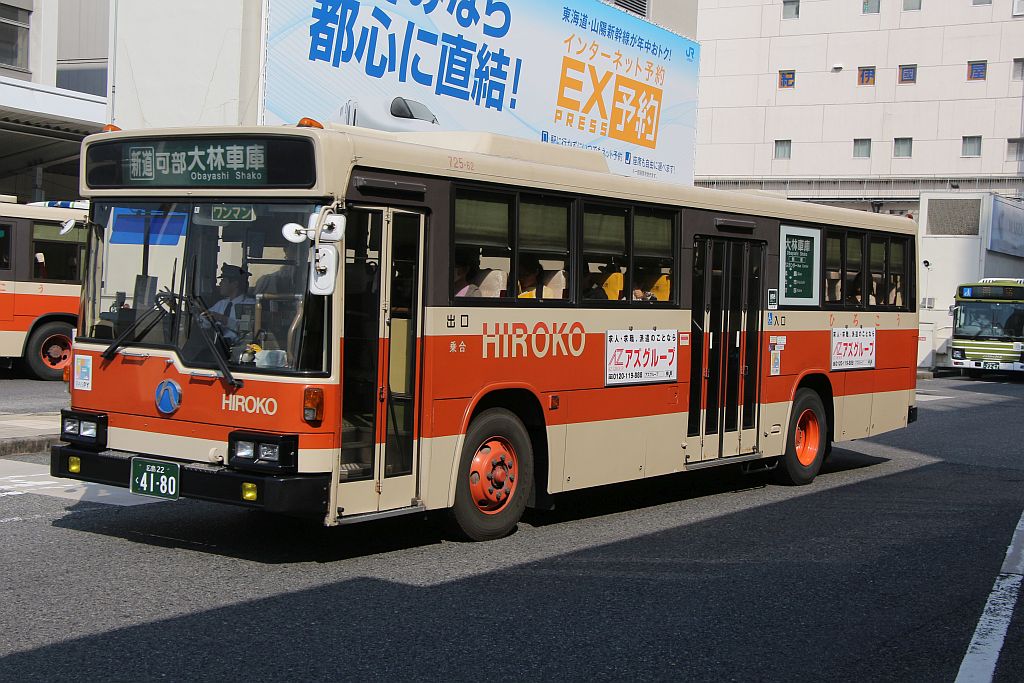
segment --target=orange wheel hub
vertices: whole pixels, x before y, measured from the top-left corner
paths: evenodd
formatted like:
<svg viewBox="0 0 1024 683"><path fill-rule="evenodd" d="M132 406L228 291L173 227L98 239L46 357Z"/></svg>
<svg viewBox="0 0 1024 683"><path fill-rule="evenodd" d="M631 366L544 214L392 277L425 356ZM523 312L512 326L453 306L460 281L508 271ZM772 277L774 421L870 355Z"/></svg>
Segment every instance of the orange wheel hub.
<svg viewBox="0 0 1024 683"><path fill-rule="evenodd" d="M800 415L797 421L794 441L797 458L801 465L808 467L812 465L817 457L821 444L821 425L815 412L810 409L806 409Z"/></svg>
<svg viewBox="0 0 1024 683"><path fill-rule="evenodd" d="M471 462L469 472L469 486L471 498L478 509L485 514L497 514L507 506L518 486L518 461L514 449L508 440L502 437L495 436L484 440L477 449Z"/></svg>
<svg viewBox="0 0 1024 683"><path fill-rule="evenodd" d="M43 361L48 367L56 369L61 369L70 363L72 342L69 336L62 334L55 334L46 338L40 348L40 355Z"/></svg>

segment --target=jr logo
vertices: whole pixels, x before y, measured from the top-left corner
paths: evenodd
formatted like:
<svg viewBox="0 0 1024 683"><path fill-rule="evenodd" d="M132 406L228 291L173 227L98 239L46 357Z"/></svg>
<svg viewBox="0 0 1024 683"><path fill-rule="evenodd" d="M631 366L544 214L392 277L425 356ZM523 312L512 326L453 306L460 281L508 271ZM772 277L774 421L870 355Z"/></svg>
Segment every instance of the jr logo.
<svg viewBox="0 0 1024 683"><path fill-rule="evenodd" d="M264 397L246 396L235 394L234 395L222 395L222 409L234 412L240 412L248 414L260 414L270 416L275 415L278 409L277 399Z"/></svg>

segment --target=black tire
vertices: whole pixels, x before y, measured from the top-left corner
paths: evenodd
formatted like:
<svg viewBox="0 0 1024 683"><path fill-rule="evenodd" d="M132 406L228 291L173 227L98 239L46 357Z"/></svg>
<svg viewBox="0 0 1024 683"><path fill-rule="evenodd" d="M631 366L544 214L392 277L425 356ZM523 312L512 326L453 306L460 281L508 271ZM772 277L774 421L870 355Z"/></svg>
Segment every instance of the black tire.
<svg viewBox="0 0 1024 683"><path fill-rule="evenodd" d="M522 515L533 488L533 461L532 444L527 430L520 419L511 411L501 408L491 408L477 415L471 423L465 439L458 467L454 505L450 512L451 518L458 532L469 540L478 541L492 540L506 536L515 528ZM482 487L491 490L478 504L474 499L473 491L482 492ZM510 492L502 503L488 498ZM500 463L514 462L514 466L490 466L501 457ZM480 476L486 471L491 475L491 487ZM502 450L510 448L512 457L506 459ZM479 450L482 458L492 459L473 462ZM492 504L493 509L486 511L484 502Z"/></svg>
<svg viewBox="0 0 1024 683"><path fill-rule="evenodd" d="M62 322L48 322L36 328L29 337L23 360L28 370L40 380L61 380L63 375L63 369L71 360L71 350L72 328L70 324Z"/></svg>
<svg viewBox="0 0 1024 683"><path fill-rule="evenodd" d="M825 457L828 441L829 427L825 410L819 395L811 389L803 388L797 391L789 424L785 453L780 457L778 467L774 470L776 481L786 485L805 485L811 483L819 472ZM797 427L802 418L806 420L803 439L797 439ZM815 426L816 436L810 436L812 421ZM816 443L808 442L807 438L814 438Z"/></svg>

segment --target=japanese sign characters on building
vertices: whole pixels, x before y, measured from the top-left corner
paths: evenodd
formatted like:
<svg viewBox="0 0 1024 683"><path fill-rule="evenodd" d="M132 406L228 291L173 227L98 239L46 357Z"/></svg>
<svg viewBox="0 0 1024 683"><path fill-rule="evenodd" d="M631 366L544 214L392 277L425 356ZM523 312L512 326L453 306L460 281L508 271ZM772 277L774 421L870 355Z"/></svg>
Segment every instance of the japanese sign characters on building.
<svg viewBox="0 0 1024 683"><path fill-rule="evenodd" d="M263 122L292 124L304 116L395 131L479 131L499 133L603 153L613 172L686 184L692 183L694 155L699 48L696 43L595 0L269 0Z"/></svg>
<svg viewBox="0 0 1024 683"><path fill-rule="evenodd" d="M605 386L676 381L678 368L677 348L679 337L677 330L607 330L606 335L606 356Z"/></svg>
<svg viewBox="0 0 1024 683"><path fill-rule="evenodd" d="M833 328L831 338L831 370L845 370L868 369L874 368L876 364L876 328Z"/></svg>

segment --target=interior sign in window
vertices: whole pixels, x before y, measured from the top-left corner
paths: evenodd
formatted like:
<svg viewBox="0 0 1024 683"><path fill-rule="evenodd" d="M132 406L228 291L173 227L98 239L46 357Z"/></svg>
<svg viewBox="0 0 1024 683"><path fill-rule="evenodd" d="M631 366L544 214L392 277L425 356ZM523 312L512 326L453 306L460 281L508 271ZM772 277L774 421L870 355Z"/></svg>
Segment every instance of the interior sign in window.
<svg viewBox="0 0 1024 683"><path fill-rule="evenodd" d="M820 260L820 230L816 229L782 226L780 231L781 235L780 282L781 288L780 305L785 306L815 306L819 304Z"/></svg>
<svg viewBox="0 0 1024 683"><path fill-rule="evenodd" d="M842 370L871 369L876 366L876 328L833 328L831 338L831 371Z"/></svg>
<svg viewBox="0 0 1024 683"><path fill-rule="evenodd" d="M606 386L676 381L678 367L677 350L679 335L677 330L607 330L606 335Z"/></svg>

